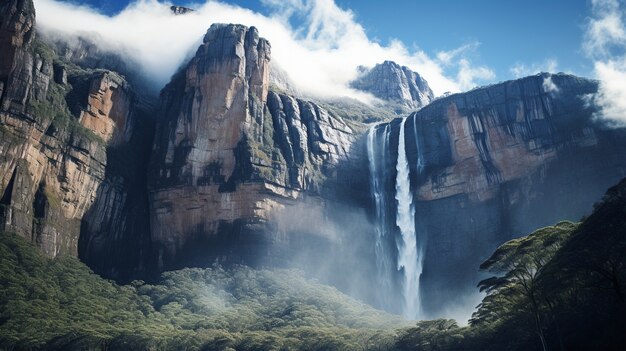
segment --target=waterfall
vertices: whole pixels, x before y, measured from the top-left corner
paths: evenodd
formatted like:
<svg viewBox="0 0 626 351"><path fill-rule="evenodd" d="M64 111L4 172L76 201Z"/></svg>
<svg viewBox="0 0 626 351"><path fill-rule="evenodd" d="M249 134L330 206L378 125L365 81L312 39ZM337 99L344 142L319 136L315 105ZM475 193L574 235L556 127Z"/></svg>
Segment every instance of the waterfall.
<svg viewBox="0 0 626 351"><path fill-rule="evenodd" d="M391 129L390 124L379 127L374 126L368 131L367 140L367 146L372 196L376 209L376 235L375 246L377 277L383 297L393 296L390 292L394 285L393 280L400 281L402 301L401 309L404 316L409 319L416 319L420 317L421 311L419 286L423 263L423 241L416 231L415 216L416 216L411 187L409 161L406 154L405 135L405 126L407 122L407 117L401 121L398 142L398 155L395 164L396 176L394 180L387 168L394 163L386 161L390 158L389 137ZM422 154L417 133L415 137L418 149L417 164L418 173L423 170ZM389 218L388 214L395 214L395 223ZM381 302L385 307L389 307L383 298ZM395 248L390 243L395 239ZM396 256L396 263L390 260ZM390 238L393 233L394 237Z"/></svg>
<svg viewBox="0 0 626 351"><path fill-rule="evenodd" d="M398 153L396 169L397 173L396 180L396 193L395 197L397 202L396 224L400 230L400 236L397 240L398 258L397 265L397 269L402 272L402 285L404 301L403 313L407 318L416 319L420 313L419 280L422 269L422 263L418 253L416 232L415 229L415 211L413 203L413 197L410 187L410 173L409 164L406 156L405 141L405 131L406 117L401 121L398 145Z"/></svg>
<svg viewBox="0 0 626 351"><path fill-rule="evenodd" d="M392 288L392 265L390 261L391 255L388 249L388 229L386 187L388 180L386 169L386 156L388 151L389 139L389 125L385 125L382 132L381 142L378 142L376 126L371 127L368 132L367 147L370 176L370 184L376 211L376 222L375 229L376 233L375 244L375 254L377 273L377 280L380 285L378 289L379 301L384 308L388 309L392 308L393 301L389 300L393 294L389 293Z"/></svg>

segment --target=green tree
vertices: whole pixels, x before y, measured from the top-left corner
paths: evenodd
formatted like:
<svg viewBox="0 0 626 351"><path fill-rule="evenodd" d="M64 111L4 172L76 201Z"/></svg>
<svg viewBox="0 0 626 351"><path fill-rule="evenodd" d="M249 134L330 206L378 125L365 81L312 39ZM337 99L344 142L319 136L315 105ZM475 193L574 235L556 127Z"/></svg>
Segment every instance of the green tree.
<svg viewBox="0 0 626 351"><path fill-rule="evenodd" d="M543 228L536 231L525 237L511 240L500 246L489 259L480 265L481 269L498 275L484 280L479 283L480 290L487 293L477 312L473 316L471 322L474 326L483 323L497 323L514 316L525 316L530 320L539 339L543 350L548 350L542 317L550 308L546 302L551 300L544 295L538 285L538 281L545 267L566 240L578 226L571 222L560 222L554 226Z"/></svg>

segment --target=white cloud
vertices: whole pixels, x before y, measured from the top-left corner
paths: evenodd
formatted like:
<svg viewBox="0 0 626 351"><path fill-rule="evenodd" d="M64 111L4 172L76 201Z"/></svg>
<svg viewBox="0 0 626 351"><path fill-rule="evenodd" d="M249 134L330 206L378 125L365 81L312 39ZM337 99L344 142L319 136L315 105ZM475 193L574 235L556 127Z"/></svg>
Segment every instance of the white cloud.
<svg viewBox="0 0 626 351"><path fill-rule="evenodd" d="M468 90L476 86L476 82L479 81L485 82L494 80L496 76L491 68L484 66L473 66L467 57L467 55L477 51L481 43L479 42L472 42L452 50L438 52L436 56L436 63L445 68L453 66L457 69L456 79L455 80L459 90L464 91Z"/></svg>
<svg viewBox="0 0 626 351"><path fill-rule="evenodd" d="M626 7L622 1L614 0L592 0L592 15L587 25L583 47L587 54L594 62L594 71L596 76L600 81L599 90L592 100L601 108L597 117L613 125L620 126L626 126L626 27L625 23Z"/></svg>
<svg viewBox="0 0 626 351"><path fill-rule="evenodd" d="M601 112L596 116L616 126L626 126L626 57L604 61L599 61L595 63L595 70L597 77L600 81L600 85L598 93L594 96L594 102L601 107Z"/></svg>
<svg viewBox="0 0 626 351"><path fill-rule="evenodd" d="M477 50L481 43L479 42L473 42L461 46L461 47L452 50L446 51L442 51L438 52L436 56L438 61L444 65L448 65L452 64L454 60L463 55L469 52L473 52L473 51Z"/></svg>
<svg viewBox="0 0 626 351"><path fill-rule="evenodd" d="M585 35L585 39L583 47L588 55L594 57L606 57L611 56L611 49L626 46L626 29L624 23L624 7L619 0L592 0L592 16L589 21Z"/></svg>
<svg viewBox="0 0 626 351"><path fill-rule="evenodd" d="M549 75L545 77L544 78L542 85L544 91L553 94L557 94L560 92L560 88L552 81L552 77L553 76Z"/></svg>
<svg viewBox="0 0 626 351"><path fill-rule="evenodd" d="M169 5L155 0L138 0L113 17L103 15L92 9L56 0L35 0L39 28L46 33L57 32L69 36L88 33L96 33L100 44L112 50L123 52L140 64L146 74L158 84L165 84L187 56L194 52L205 32L212 23L238 23L259 28L260 36L267 38L272 45L272 62L279 65L291 78L298 89L306 93L324 96L348 96L364 99L364 94L359 94L348 87L348 82L357 77L357 65L372 66L385 60L393 60L418 72L427 79L437 95L447 91L455 92L470 88L481 82L495 78L493 71L486 67L474 67L464 55L463 47L433 58L421 50L410 50L398 40L393 40L386 46L369 39L364 28L356 22L353 12L338 7L333 0L261 0L273 9L272 15L266 16L247 9L214 1L208 1L191 5L196 11L183 16L170 15ZM299 23L297 27L292 27L291 23Z"/></svg>
<svg viewBox="0 0 626 351"><path fill-rule="evenodd" d="M557 72L558 68L558 60L551 58L539 63L535 63L528 65L518 62L509 69L510 73L516 78L520 78L536 74L542 72L548 72L552 73Z"/></svg>
<svg viewBox="0 0 626 351"><path fill-rule="evenodd" d="M459 60L459 70L457 76L457 83L462 90L466 90L470 89L475 86L475 81L479 80L486 81L495 79L495 74L492 70L487 67L483 66L473 67L467 59L464 58Z"/></svg>

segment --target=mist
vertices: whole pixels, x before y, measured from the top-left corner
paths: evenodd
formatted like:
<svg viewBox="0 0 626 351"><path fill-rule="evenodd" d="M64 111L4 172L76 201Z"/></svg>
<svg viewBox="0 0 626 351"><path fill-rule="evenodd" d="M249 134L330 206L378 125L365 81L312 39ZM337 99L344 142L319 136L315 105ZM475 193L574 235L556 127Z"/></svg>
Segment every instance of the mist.
<svg viewBox="0 0 626 351"><path fill-rule="evenodd" d="M365 209L335 202L327 203L305 199L296 205L278 209L272 214L272 222L276 223L276 231L287 241L288 249L281 251L289 253L285 262L286 268L302 270L308 277L333 286L351 296L380 308L379 293L376 288L376 271L373 247L374 239L374 226L367 217Z"/></svg>
<svg viewBox="0 0 626 351"><path fill-rule="evenodd" d="M295 269L303 272L307 278L316 280L324 284L331 285L350 296L375 307L401 316L405 309L401 286L401 273L397 270L392 289L385 288L378 279L374 247L376 234L375 225L366 208L338 202L321 202L311 199L305 199L297 205L276 209L271 219L276 225L277 233L288 242L288 249L281 251L289 253L283 268ZM456 290L454 299L441 306L439 301L430 301L422 299L421 304L429 311L420 316L420 320L444 318L454 319L461 325L467 325L469 319L484 295L473 286ZM271 257L272 262L264 266L270 266L276 261ZM276 246L284 245L277 241ZM271 251L278 252L279 248Z"/></svg>
<svg viewBox="0 0 626 351"><path fill-rule="evenodd" d="M425 77L436 94L464 91L496 77L489 67L473 65L467 56L481 44L472 43L430 55L419 49L410 49L399 40L392 40L385 45L371 39L350 10L342 9L332 0L283 1L267 0L262 2L271 9L269 17L244 8L214 1L185 4L197 11L182 15L173 15L169 8L172 3L153 0L140 0L132 3L118 14L109 17L91 8L54 0L35 0L38 27L45 36L60 36L66 39L87 35L103 49L112 51L138 63L142 72L158 86L163 86L199 45L204 34L211 24L219 22L236 23L257 27L261 36L269 40L272 46L272 65L277 65L288 75L298 90L309 95L324 97L346 96L369 102L372 96L352 90L348 83L357 77L359 65L371 67L388 59L408 67Z"/></svg>

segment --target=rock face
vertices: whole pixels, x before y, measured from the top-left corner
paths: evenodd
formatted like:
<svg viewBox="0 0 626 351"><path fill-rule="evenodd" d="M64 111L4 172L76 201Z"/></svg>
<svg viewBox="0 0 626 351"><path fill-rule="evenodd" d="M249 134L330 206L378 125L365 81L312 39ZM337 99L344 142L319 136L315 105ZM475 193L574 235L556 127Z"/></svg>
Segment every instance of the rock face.
<svg viewBox="0 0 626 351"><path fill-rule="evenodd" d="M3 54L0 70L1 101L0 114L0 224L3 230L15 232L32 240L48 255L53 257L62 254L78 255L80 244L94 227L99 227L123 210L125 203L129 202L128 193L122 190L113 195L107 187L137 178L139 174L127 169L125 175L110 169L112 165L120 162L114 151L132 145L137 133L134 129L138 113L134 106L134 94L124 78L112 71L80 69L57 56L52 47L35 38L34 21L34 9L31 1L14 0L3 3L0 21L0 50ZM101 209L112 202L118 209L89 216L95 206ZM124 237L123 232L112 230L111 237Z"/></svg>
<svg viewBox="0 0 626 351"><path fill-rule="evenodd" d="M193 9L181 6L176 6L172 5L171 7L170 5L170 10L171 10L173 14L179 15L183 15L194 11Z"/></svg>
<svg viewBox="0 0 626 351"><path fill-rule="evenodd" d="M201 259L205 265L215 261L252 262L257 254L255 241L276 241L276 237L264 238L268 231L262 229L274 213L310 192L315 193L340 160L346 157L352 139L351 130L342 122L313 103L269 91L270 44L260 37L256 29L238 25L213 24L208 31L194 58L161 92L161 119L158 123L151 168L150 191L152 237L160 268L176 267L190 260Z"/></svg>
<svg viewBox="0 0 626 351"><path fill-rule="evenodd" d="M272 220L281 215L281 210L298 202L307 204L307 210L323 211L327 204L319 197L328 179L335 176L338 164L346 158L353 139L352 132L342 121L314 103L269 90L270 43L258 36L256 29L230 25L215 25L208 32L195 58L163 91L159 113L152 111L150 98L141 88L138 94L133 87L146 82L138 80L130 65L114 54L102 51L94 41L84 38L69 42L34 39L34 9L31 2L14 1L3 5L1 44L3 58L1 85L0 194L2 229L17 232L33 240L50 256L65 254L77 255L98 273L124 281L162 269L184 265L205 265L216 261L253 263L258 256L274 257L273 253L259 254L259 248L289 245L285 235L292 225L281 225ZM161 116L158 131L154 131L151 115Z"/></svg>
<svg viewBox="0 0 626 351"><path fill-rule="evenodd" d="M392 61L386 61L381 64L378 64L370 69L362 68L360 75L355 81L351 83L352 87L359 90L373 94L377 98L394 103L394 108L397 113L401 113L418 109L428 104L434 99L434 95L426 80L417 73L404 66L401 66Z"/></svg>
<svg viewBox="0 0 626 351"><path fill-rule="evenodd" d="M424 265L421 281L422 300L428 313L437 315L466 289L471 289L476 282L478 265L498 244L538 228L565 219L576 220L591 211L591 206L609 186L625 176L626 168L626 134L624 130L609 130L595 123L593 117L594 109L585 104L585 96L597 92L597 82L562 74L542 74L439 99L409 117L404 121L406 153L409 164L417 233L424 236ZM377 154L376 159L385 171L385 203L390 204L385 214L391 235L387 246L395 248L394 237L398 235L395 225L395 186L399 128L402 120L398 119L376 128L375 142L379 151L386 139L387 150L384 156ZM396 260L392 249L391 260Z"/></svg>
<svg viewBox="0 0 626 351"><path fill-rule="evenodd" d="M0 90L1 106L3 111L11 110L17 112L25 111L26 100L29 94L28 88L25 83L33 80L31 69L34 63L30 52L35 35L35 23L34 8L32 2L27 0L19 1L4 1L0 7L2 16L0 23L0 43L3 53L0 59ZM44 70L51 70L50 63L43 67L43 62L39 62L36 74ZM45 89L45 81L41 87Z"/></svg>
<svg viewBox="0 0 626 351"><path fill-rule="evenodd" d="M52 62L35 52L34 10L30 1L11 1L3 3L0 33L0 47L3 53L0 77L2 88L0 108L0 120L2 124L0 144L0 188L2 194L0 216L3 229L16 232L35 241L50 257L62 253L76 253L80 221L80 217L93 198L93 193L88 189L96 185L97 178L102 176L103 170L100 160L104 156L90 140L81 138L71 138L66 135L61 136L51 127L55 114L40 115L38 107L53 102L46 100L53 74ZM80 170L87 166L96 168L92 175L86 176ZM75 188L67 184L79 178L83 178ZM57 151L66 147L65 158ZM60 141L55 134L65 140ZM69 191L62 192L62 187Z"/></svg>

